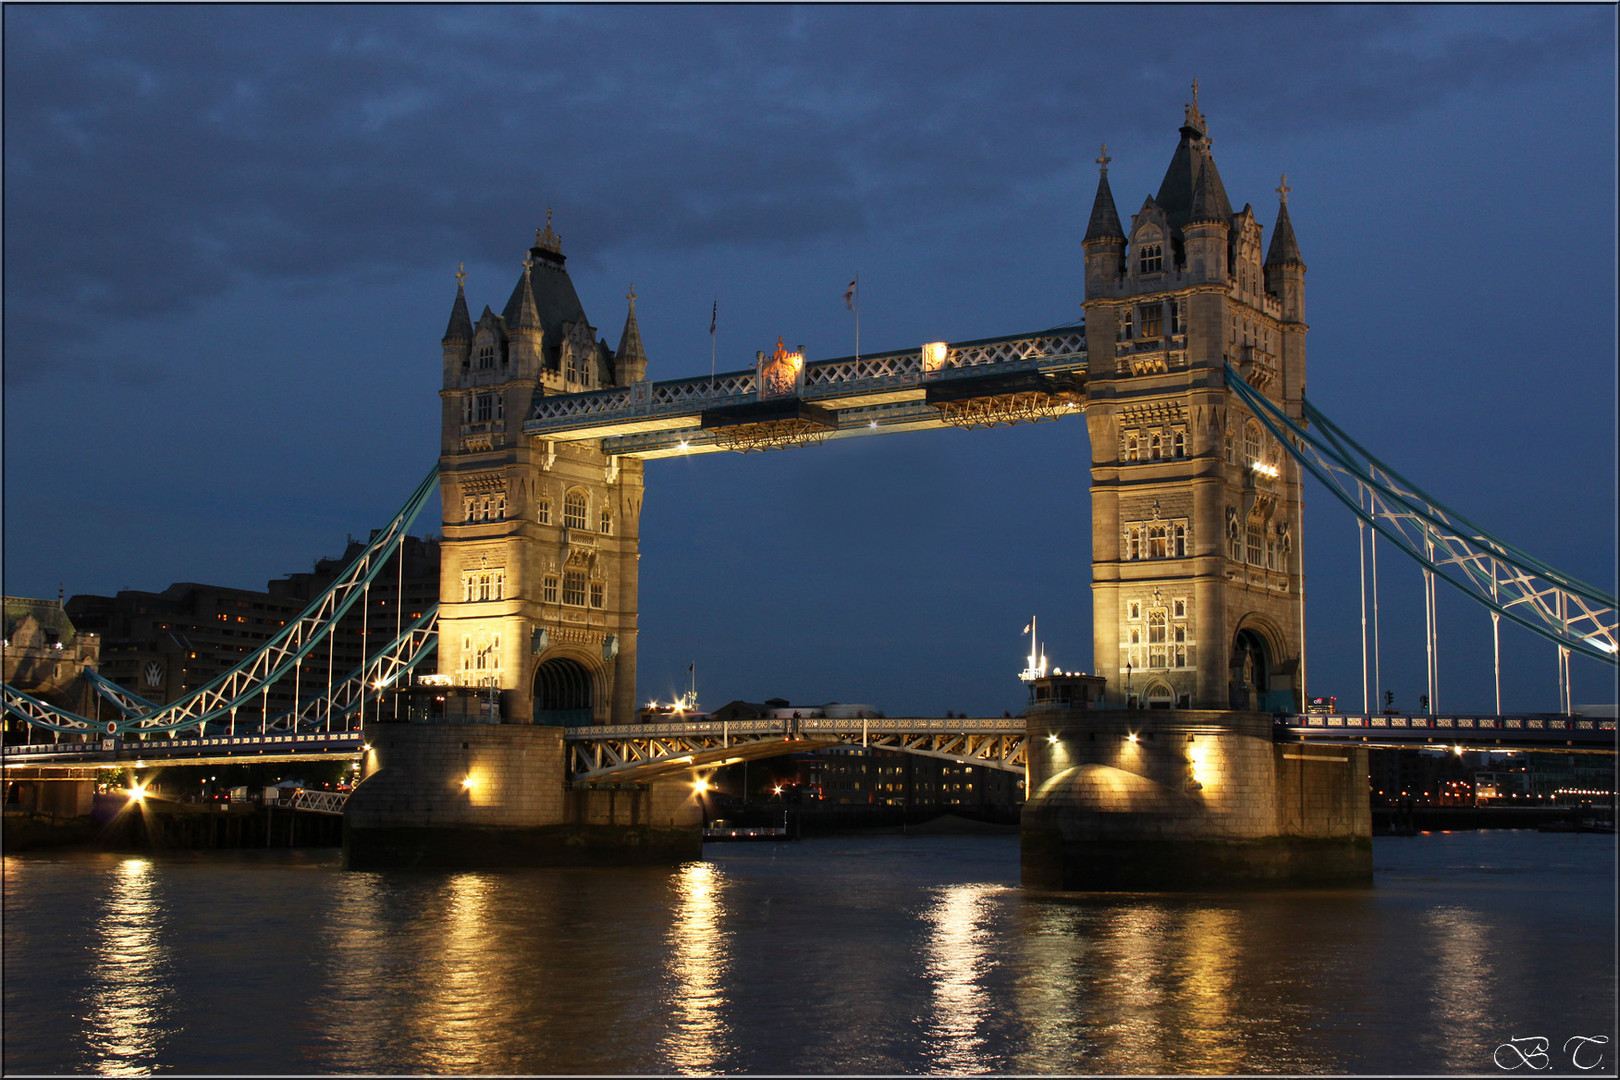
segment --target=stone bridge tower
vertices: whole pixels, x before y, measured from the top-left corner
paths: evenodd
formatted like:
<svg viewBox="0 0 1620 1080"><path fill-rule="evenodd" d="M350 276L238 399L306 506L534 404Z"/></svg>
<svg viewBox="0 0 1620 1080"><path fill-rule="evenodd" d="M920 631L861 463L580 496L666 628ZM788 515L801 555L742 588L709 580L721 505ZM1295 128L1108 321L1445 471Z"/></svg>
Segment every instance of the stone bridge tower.
<svg viewBox="0 0 1620 1080"><path fill-rule="evenodd" d="M1179 141L1156 196L1147 197L1125 231L1109 188L1106 146L1098 160L1102 173L1084 242L1089 418L1092 455L1094 669L1109 678L1111 702L1159 707L1293 711L1303 706L1303 592L1300 470L1225 384L1227 363L1299 421L1305 384L1304 267L1288 216L1286 180L1269 252L1251 206L1233 213L1215 164L1195 85Z"/></svg>
<svg viewBox="0 0 1620 1080"><path fill-rule="evenodd" d="M631 384L645 379L646 360L635 315L634 290L619 347L612 351L590 325L564 266L565 260L548 214L501 314L486 307L475 323L469 315L462 272L443 345L443 372L440 477L443 513L438 661L440 674L454 684L498 688L505 722L572 725L633 719L635 707L639 521L643 488L642 462L603 455L589 442L554 443L526 438L521 427L539 396Z"/></svg>

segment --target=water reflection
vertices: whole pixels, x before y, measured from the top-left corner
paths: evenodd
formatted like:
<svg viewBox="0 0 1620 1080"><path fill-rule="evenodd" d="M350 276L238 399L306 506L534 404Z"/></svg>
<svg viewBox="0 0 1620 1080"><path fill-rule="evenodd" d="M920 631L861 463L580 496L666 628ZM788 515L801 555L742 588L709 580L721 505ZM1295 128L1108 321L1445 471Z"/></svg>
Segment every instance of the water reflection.
<svg viewBox="0 0 1620 1080"><path fill-rule="evenodd" d="M415 1003L406 1025L412 1041L422 1049L422 1071L433 1073L456 1073L480 1070L485 1050L493 1040L493 1028L508 1019L490 1014L485 993L489 987L492 962L500 957L499 943L492 938L486 911L490 880L482 874L458 874L448 877L435 897L437 922L433 932L422 936L423 992Z"/></svg>
<svg viewBox="0 0 1620 1080"><path fill-rule="evenodd" d="M1474 912L1458 906L1443 906L1426 912L1425 921L1432 945L1434 981L1432 991L1437 1029L1449 1033L1442 1048L1447 1052L1450 1066L1457 1068L1478 1068L1481 1045L1489 1045L1487 1023L1496 1010L1491 989L1495 979L1486 929Z"/></svg>
<svg viewBox="0 0 1620 1080"><path fill-rule="evenodd" d="M929 932L926 947L926 970L932 985L933 1010L926 1043L931 1064L940 1071L975 1071L993 1067L984 1057L985 1038L981 1029L993 1006L984 980L996 962L989 949L993 936L989 923L996 915L988 900L1006 890L994 885L957 885L944 888L935 904L925 914Z"/></svg>
<svg viewBox="0 0 1620 1080"><path fill-rule="evenodd" d="M84 1000L88 1067L101 1074L120 1075L150 1073L166 1038L170 994L169 963L164 937L164 914L151 861L144 858L127 858L118 863L109 880L101 917L95 922L95 969Z"/></svg>
<svg viewBox="0 0 1620 1080"><path fill-rule="evenodd" d="M727 1047L729 1036L724 1014L724 982L729 964L729 934L723 930L724 907L719 896L722 875L712 863L698 862L682 866L675 883L677 901L668 937L667 971L672 983L672 1025L660 1047L668 1069L688 1075L703 1075L715 1071L715 1063Z"/></svg>

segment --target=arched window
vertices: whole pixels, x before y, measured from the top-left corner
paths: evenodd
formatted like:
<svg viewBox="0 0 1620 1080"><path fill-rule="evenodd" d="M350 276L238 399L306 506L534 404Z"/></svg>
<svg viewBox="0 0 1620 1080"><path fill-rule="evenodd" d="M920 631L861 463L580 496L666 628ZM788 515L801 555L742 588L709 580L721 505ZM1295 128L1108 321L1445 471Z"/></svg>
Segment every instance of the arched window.
<svg viewBox="0 0 1620 1080"><path fill-rule="evenodd" d="M1234 446L1233 438L1230 432L1224 433L1224 454L1226 462L1229 464L1235 463Z"/></svg>
<svg viewBox="0 0 1620 1080"><path fill-rule="evenodd" d="M607 536L612 534L612 510L605 508L601 511L600 518L600 531L602 535Z"/></svg>
<svg viewBox="0 0 1620 1080"><path fill-rule="evenodd" d="M1138 249L1139 259L1139 272L1144 274L1161 272L1163 267L1163 242L1141 244Z"/></svg>
<svg viewBox="0 0 1620 1080"><path fill-rule="evenodd" d="M549 524L551 520L551 503L549 498L545 497L541 497L537 501L536 519L539 524Z"/></svg>
<svg viewBox="0 0 1620 1080"><path fill-rule="evenodd" d="M1172 455L1177 459L1186 457L1186 439L1184 431L1176 430L1172 436Z"/></svg>
<svg viewBox="0 0 1620 1080"><path fill-rule="evenodd" d="M1161 435L1155 432L1149 438L1149 450L1148 454L1149 460L1161 460L1163 457L1163 444Z"/></svg>
<svg viewBox="0 0 1620 1080"><path fill-rule="evenodd" d="M584 491L577 489L572 489L566 494L565 499L563 525L568 528L582 529L586 528L588 501Z"/></svg>
<svg viewBox="0 0 1620 1080"><path fill-rule="evenodd" d="M1126 436L1125 453L1125 461L1132 462L1139 460L1140 453L1138 437L1134 432Z"/></svg>
<svg viewBox="0 0 1620 1080"><path fill-rule="evenodd" d="M1140 528L1130 528L1128 535L1127 559L1134 560L1142 558L1141 545L1142 536Z"/></svg>
<svg viewBox="0 0 1620 1080"><path fill-rule="evenodd" d="M1260 426L1257 421L1249 420L1244 427L1244 464L1251 467L1262 460L1262 439Z"/></svg>
<svg viewBox="0 0 1620 1080"><path fill-rule="evenodd" d="M1134 313L1132 308L1126 307L1122 313L1121 318L1121 336L1123 340L1132 340L1134 337Z"/></svg>
<svg viewBox="0 0 1620 1080"><path fill-rule="evenodd" d="M1173 544L1172 553L1174 557L1183 558L1187 555L1186 544L1186 527L1178 524L1173 528Z"/></svg>
<svg viewBox="0 0 1620 1080"><path fill-rule="evenodd" d="M1167 623L1166 614L1163 610L1154 610L1149 612L1148 619L1148 641L1150 645L1156 644L1161 645L1166 642Z"/></svg>
<svg viewBox="0 0 1620 1080"><path fill-rule="evenodd" d="M1148 528L1147 539L1147 558L1165 558L1167 554L1167 528L1162 525L1153 525Z"/></svg>
<svg viewBox="0 0 1620 1080"><path fill-rule="evenodd" d="M478 351L477 366L481 369L488 369L494 367L495 349L493 343L484 343L479 346Z"/></svg>

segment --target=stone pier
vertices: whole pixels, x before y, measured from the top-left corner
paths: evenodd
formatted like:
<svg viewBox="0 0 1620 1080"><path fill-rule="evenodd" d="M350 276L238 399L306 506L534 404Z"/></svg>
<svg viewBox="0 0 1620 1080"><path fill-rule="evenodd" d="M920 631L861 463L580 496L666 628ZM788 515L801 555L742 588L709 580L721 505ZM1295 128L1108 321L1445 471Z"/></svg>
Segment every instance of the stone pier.
<svg viewBox="0 0 1620 1080"><path fill-rule="evenodd" d="M417 867L462 868L668 863L701 858L701 809L690 784L670 781L612 789L572 790L567 786L562 728L549 726L464 723L378 723L367 725L364 775L344 809L344 860L350 868Z"/></svg>
<svg viewBox="0 0 1620 1080"><path fill-rule="evenodd" d="M1270 714L1207 710L1051 709L1032 709L1028 717L1029 796L1022 818L1022 880L1026 887L1055 890L1188 890L1237 887L1370 885L1372 872L1367 752L1363 749L1274 743Z"/></svg>

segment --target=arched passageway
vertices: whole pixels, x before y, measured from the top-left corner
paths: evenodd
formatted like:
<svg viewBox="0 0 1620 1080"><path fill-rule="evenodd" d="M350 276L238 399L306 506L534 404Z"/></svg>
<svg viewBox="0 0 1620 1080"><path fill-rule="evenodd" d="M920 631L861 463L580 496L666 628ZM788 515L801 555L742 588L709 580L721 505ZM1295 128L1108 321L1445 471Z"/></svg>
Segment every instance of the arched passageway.
<svg viewBox="0 0 1620 1080"><path fill-rule="evenodd" d="M553 658L539 665L536 671L533 684L533 719L536 724L562 726L578 726L592 723L593 689L591 674L577 661L566 658Z"/></svg>

